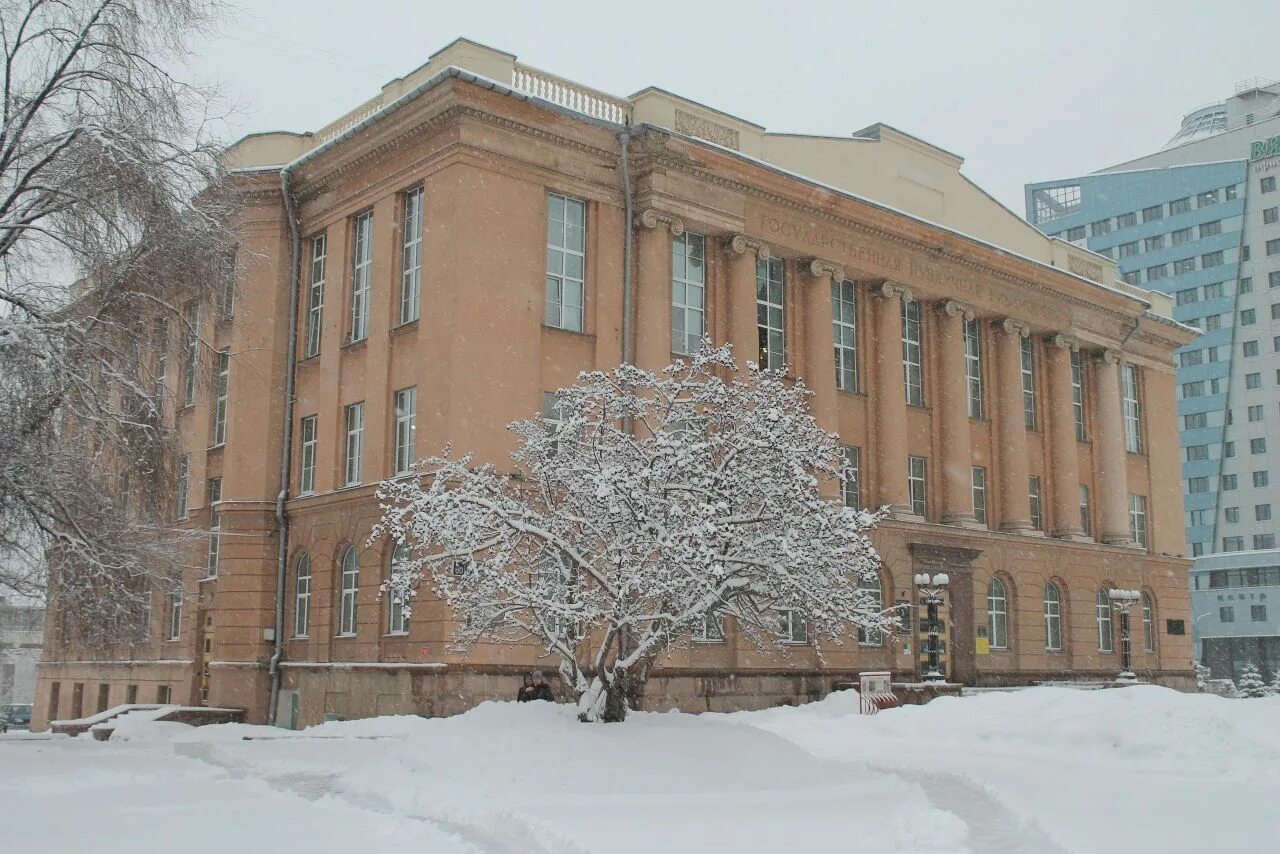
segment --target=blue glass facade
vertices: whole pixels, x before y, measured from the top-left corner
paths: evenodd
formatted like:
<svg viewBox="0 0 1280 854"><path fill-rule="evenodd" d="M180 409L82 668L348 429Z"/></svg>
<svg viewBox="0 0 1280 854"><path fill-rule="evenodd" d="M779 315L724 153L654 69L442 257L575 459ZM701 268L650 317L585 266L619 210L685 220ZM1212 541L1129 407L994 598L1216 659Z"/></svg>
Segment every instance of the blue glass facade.
<svg viewBox="0 0 1280 854"><path fill-rule="evenodd" d="M1187 540L1194 554L1212 551L1231 364L1236 297L1239 285L1246 172L1244 160L1109 173L1028 185L1026 189L1027 218L1040 230L1115 259L1121 274L1131 284L1175 296L1175 319L1205 330L1202 336L1178 352L1178 410L1181 440L1181 462L1187 513Z"/></svg>

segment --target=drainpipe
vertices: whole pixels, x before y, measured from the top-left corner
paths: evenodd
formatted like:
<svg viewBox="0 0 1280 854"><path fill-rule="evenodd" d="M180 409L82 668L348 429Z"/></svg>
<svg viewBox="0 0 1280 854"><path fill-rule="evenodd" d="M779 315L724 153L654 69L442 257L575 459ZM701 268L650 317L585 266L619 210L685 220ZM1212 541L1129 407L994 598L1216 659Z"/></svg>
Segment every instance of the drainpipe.
<svg viewBox="0 0 1280 854"><path fill-rule="evenodd" d="M290 168L286 166L281 172L281 189L290 235L290 295L285 380L281 434L281 460L279 489L275 504L278 544L274 621L274 650L269 664L270 684L267 725L275 725L277 718L277 708L281 683L281 662L283 657L284 601L288 553L288 521L285 506L291 479L292 422L294 410L294 389L296 368L297 328L300 281L300 235L290 183Z"/></svg>
<svg viewBox="0 0 1280 854"><path fill-rule="evenodd" d="M629 364L634 364L634 351L632 331L633 295L632 267L633 245L633 203L632 188L629 175L629 150L630 130L628 129L618 134L620 145L620 164L624 195L625 213L623 288L622 345L622 361Z"/></svg>

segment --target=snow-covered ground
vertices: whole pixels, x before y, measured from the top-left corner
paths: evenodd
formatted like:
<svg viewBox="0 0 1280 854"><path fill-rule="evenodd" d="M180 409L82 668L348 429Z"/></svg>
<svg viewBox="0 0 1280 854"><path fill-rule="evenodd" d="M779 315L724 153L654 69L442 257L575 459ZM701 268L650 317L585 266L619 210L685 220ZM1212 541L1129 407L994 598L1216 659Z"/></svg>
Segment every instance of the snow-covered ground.
<svg viewBox="0 0 1280 854"><path fill-rule="evenodd" d="M7 851L133 853L159 840L188 852L293 851L350 853L381 848L433 852L612 852L815 851L1222 852L1274 850L1280 829L1280 699L1230 700L1143 687L1091 692L1044 688L955 699L860 718L852 694L839 694L807 707L730 715L635 714L623 725L579 725L566 706L490 703L451 719L388 718L328 724L298 733L241 725L198 728L156 722L121 722L112 740L0 738L0 827Z"/></svg>

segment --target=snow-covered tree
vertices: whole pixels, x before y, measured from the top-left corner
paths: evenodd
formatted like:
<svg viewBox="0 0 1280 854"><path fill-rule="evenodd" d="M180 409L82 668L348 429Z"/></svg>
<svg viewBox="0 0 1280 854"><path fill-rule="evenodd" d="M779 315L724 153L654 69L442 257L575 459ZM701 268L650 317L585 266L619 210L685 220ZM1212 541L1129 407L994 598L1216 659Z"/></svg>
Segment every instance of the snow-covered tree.
<svg viewBox="0 0 1280 854"><path fill-rule="evenodd" d="M1209 682L1211 678L1211 672L1210 668L1203 664L1198 662L1193 662L1193 666L1196 674L1196 682L1197 690L1201 692L1206 692L1209 686Z"/></svg>
<svg viewBox="0 0 1280 854"><path fill-rule="evenodd" d="M653 658L695 636L721 632L730 617L745 641L784 652L797 635L840 645L859 629L890 633L897 622L859 582L873 580L880 561L866 535L879 515L845 507L837 500L845 474L839 441L819 428L807 410L808 389L775 371L736 371L729 348L705 345L699 353L656 374L625 365L607 373L583 373L575 386L559 391L555 414L511 424L520 441L511 473L446 452L418 464L417 477L387 480L378 489L384 515L374 534L408 544L413 558L393 573L387 591L409 602L423 579L460 617L455 639L464 650L479 641L536 642L558 660L561 677L577 697L583 720L619 721Z"/></svg>
<svg viewBox="0 0 1280 854"><path fill-rule="evenodd" d="M1258 668L1250 662L1242 670L1237 685L1238 695L1245 698L1255 698L1268 696L1270 692Z"/></svg>
<svg viewBox="0 0 1280 854"><path fill-rule="evenodd" d="M1273 675L1272 680L1268 687L1269 694L1273 696L1280 696L1280 668L1277 668Z"/></svg>
<svg viewBox="0 0 1280 854"><path fill-rule="evenodd" d="M58 598L59 624L75 620L79 639L94 646L144 624L156 580L181 569L185 543L169 527L175 453L174 432L165 424L153 348L194 336L183 307L218 303L229 286L222 272L233 240L226 222L234 200L224 191L217 158L222 148L209 132L215 97L166 70L179 67L191 36L207 31L222 12L219 0L0 0L0 110L0 486L0 590Z"/></svg>

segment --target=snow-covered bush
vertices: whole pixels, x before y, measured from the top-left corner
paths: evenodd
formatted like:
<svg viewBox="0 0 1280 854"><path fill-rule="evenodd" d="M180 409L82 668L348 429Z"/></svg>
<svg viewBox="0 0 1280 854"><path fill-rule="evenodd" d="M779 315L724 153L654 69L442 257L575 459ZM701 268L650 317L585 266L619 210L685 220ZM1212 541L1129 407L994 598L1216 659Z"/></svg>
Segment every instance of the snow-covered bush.
<svg viewBox="0 0 1280 854"><path fill-rule="evenodd" d="M1205 665L1198 662L1193 662L1193 666L1196 674L1196 686L1198 691L1205 692L1209 690L1209 682L1211 678L1211 669Z"/></svg>
<svg viewBox="0 0 1280 854"><path fill-rule="evenodd" d="M384 515L374 534L408 544L413 557L395 570L385 590L410 604L422 579L458 614L456 640L463 650L479 641L518 642L535 639L559 662L560 675L575 694L584 720L621 720L654 657L694 636L721 636L729 616L746 642L786 651L784 629L838 644L858 629L891 633L897 623L858 582L873 579L880 561L866 536L879 515L843 506L838 499L845 474L837 438L821 430L807 410L808 390L776 371L736 371L729 347L711 348L707 342L699 353L656 374L626 364L608 373L583 373L575 386L559 391L556 419L535 418L510 425L521 441L512 474L446 452L417 464L417 478L387 480L378 489Z"/></svg>
<svg viewBox="0 0 1280 854"><path fill-rule="evenodd" d="M1239 696L1247 698L1255 698L1268 696L1270 691L1257 667L1251 663L1243 667L1237 686Z"/></svg>

